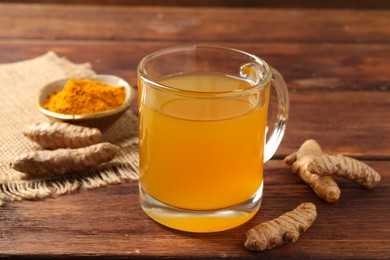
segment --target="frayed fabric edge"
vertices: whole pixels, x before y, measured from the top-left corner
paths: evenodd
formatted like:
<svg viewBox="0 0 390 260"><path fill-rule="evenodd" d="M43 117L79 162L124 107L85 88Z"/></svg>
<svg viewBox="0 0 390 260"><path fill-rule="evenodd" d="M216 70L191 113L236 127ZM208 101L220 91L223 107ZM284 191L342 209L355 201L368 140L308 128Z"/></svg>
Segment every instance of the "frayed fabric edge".
<svg viewBox="0 0 390 260"><path fill-rule="evenodd" d="M37 200L49 198L54 198L63 195L85 190L93 189L110 185L126 183L138 180L138 171L134 163L127 163L111 162L95 170L81 173L76 173L44 179L36 179L4 183L0 183L0 206L8 202L13 202L27 200ZM136 148L132 151L136 154Z"/></svg>

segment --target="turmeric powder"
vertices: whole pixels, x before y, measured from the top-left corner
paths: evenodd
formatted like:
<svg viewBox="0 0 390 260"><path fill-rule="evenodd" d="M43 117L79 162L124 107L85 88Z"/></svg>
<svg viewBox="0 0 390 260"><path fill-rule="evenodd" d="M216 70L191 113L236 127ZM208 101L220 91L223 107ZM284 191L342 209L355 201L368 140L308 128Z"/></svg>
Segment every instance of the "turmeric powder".
<svg viewBox="0 0 390 260"><path fill-rule="evenodd" d="M115 108L124 103L125 97L125 90L123 86L116 87L100 82L87 79L75 79L71 78L60 91L49 96L45 102L44 107L50 111L65 114L77 115L82 114L89 114L103 111Z"/></svg>

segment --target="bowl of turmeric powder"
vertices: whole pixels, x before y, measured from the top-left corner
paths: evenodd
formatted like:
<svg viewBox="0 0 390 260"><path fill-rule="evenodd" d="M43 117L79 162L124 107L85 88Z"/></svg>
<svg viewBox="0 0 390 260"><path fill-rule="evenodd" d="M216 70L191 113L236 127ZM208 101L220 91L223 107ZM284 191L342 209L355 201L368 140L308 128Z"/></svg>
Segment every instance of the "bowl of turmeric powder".
<svg viewBox="0 0 390 260"><path fill-rule="evenodd" d="M68 78L55 81L47 84L41 88L36 99L36 105L41 113L50 118L55 120L103 129L105 129L112 125L116 120L120 118L129 107L135 96L135 90L123 79L113 75L95 75L87 78Z"/></svg>

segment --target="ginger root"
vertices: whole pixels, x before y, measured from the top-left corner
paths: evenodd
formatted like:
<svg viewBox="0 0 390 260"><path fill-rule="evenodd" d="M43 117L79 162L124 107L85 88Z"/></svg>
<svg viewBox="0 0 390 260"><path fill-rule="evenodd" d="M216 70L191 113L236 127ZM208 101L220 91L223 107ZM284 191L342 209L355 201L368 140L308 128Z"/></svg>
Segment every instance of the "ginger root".
<svg viewBox="0 0 390 260"><path fill-rule="evenodd" d="M26 178L43 177L47 175L62 174L85 170L99 165L105 162L107 162L113 159L119 151L119 147L110 143L100 143L95 145L74 149L69 149L45 150L30 152L17 158L15 162L11 163L11 167L18 171L22 172L26 174Z"/></svg>
<svg viewBox="0 0 390 260"><path fill-rule="evenodd" d="M91 128L69 124L70 123L56 122L51 122L49 123L38 123L30 125L23 133L27 137L36 142L41 146L46 149L67 148L78 148L87 146L95 144L100 142L102 138L102 134L100 130L95 128Z"/></svg>
<svg viewBox="0 0 390 260"><path fill-rule="evenodd" d="M328 202L333 202L337 201L340 195L340 191L337 184L331 176L334 175L347 178L356 182L362 185L366 188L371 189L378 185L382 177L373 169L364 163L349 157L341 155L331 155L322 153L321 148L315 140L307 140L302 145L297 152L287 156L284 160L287 165L292 165L292 170L300 176L307 184L311 186L317 195Z"/></svg>
<svg viewBox="0 0 390 260"><path fill-rule="evenodd" d="M275 219L265 222L254 227L245 233L245 238L244 245L248 250L262 251L266 249L270 249L283 244L296 242L301 234L309 228L315 220L317 216L316 206L312 203L307 202L301 204L295 209L284 214Z"/></svg>

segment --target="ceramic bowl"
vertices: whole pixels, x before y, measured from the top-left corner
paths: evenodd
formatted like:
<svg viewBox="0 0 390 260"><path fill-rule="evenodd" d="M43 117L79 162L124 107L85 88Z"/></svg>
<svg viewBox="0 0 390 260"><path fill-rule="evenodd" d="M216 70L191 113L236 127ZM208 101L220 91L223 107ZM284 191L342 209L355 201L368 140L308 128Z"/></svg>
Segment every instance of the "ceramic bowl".
<svg viewBox="0 0 390 260"><path fill-rule="evenodd" d="M78 114L80 115L63 114L50 111L44 108L44 104L49 95L60 91L65 85L70 78L67 78L55 81L47 84L42 87L39 92L36 99L36 105L40 112L49 118L55 120L91 127L96 127L102 130L106 129L121 117L132 102L135 96L135 90L123 79L113 75L96 75L89 77L85 77L82 79L89 79L105 83L114 86L123 86L125 89L125 100L122 105L113 109L89 114Z"/></svg>

